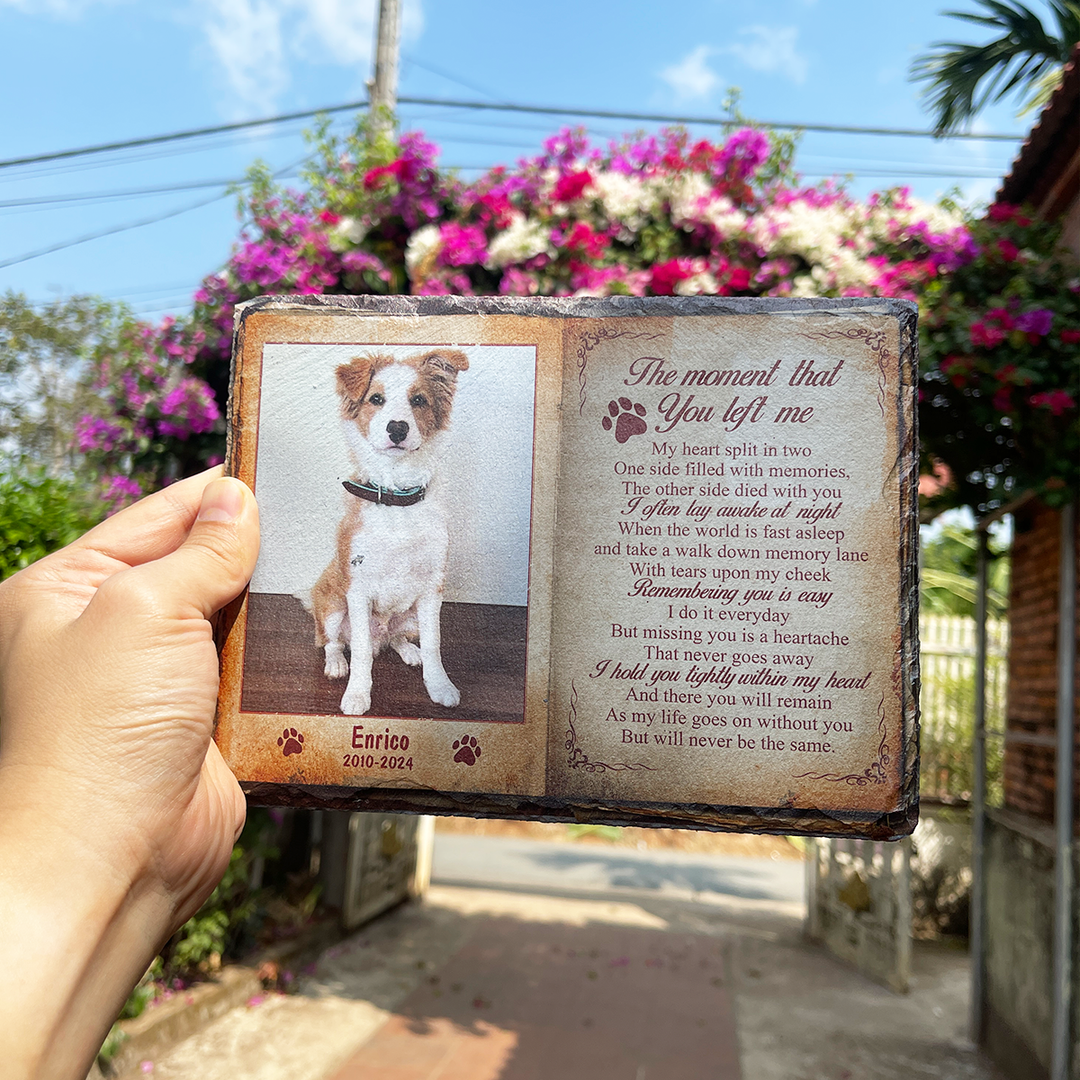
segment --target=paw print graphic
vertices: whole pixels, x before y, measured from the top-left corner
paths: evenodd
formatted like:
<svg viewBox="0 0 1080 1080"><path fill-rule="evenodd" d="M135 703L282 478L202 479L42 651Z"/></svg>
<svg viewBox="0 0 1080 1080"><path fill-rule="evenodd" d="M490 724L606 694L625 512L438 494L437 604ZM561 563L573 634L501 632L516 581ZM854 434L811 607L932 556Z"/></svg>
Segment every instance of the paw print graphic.
<svg viewBox="0 0 1080 1080"><path fill-rule="evenodd" d="M293 728L287 728L283 730L282 736L277 739L277 745L283 749L283 755L288 756L302 753L304 748L304 735Z"/></svg>
<svg viewBox="0 0 1080 1080"><path fill-rule="evenodd" d="M481 749L476 738L467 734L454 741L452 749L456 751L453 761L471 766L475 764L481 754Z"/></svg>
<svg viewBox="0 0 1080 1080"><path fill-rule="evenodd" d="M648 427L643 419L646 413L645 407L638 403L633 403L627 397L621 397L617 400L611 400L608 405L608 414L602 418L603 429L610 431L614 427L616 441L622 445L633 436L645 433Z"/></svg>

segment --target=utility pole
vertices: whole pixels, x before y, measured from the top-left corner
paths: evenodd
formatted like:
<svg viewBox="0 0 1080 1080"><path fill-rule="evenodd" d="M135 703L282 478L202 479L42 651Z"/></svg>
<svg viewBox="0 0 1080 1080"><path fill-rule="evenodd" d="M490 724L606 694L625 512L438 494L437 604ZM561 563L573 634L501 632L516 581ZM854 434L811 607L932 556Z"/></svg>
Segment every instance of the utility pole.
<svg viewBox="0 0 1080 1080"><path fill-rule="evenodd" d="M372 122L372 137L389 132L392 127L392 114L396 111L400 38L400 0L379 0L379 6L373 76L369 83L369 99Z"/></svg>

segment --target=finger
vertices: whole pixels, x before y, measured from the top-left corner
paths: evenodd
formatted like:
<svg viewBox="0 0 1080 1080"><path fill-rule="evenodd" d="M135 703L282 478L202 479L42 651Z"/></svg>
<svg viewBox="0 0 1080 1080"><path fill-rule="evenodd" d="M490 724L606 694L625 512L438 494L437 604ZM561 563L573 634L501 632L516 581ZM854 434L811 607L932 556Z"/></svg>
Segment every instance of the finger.
<svg viewBox="0 0 1080 1080"><path fill-rule="evenodd" d="M173 551L184 541L196 517L202 495L208 484L222 475L222 466L217 466L171 485L135 503L102 522L74 543L71 547L76 551L91 550L124 564L132 566L156 560Z"/></svg>
<svg viewBox="0 0 1080 1080"><path fill-rule="evenodd" d="M253 573L259 545L258 511L254 496L242 482L234 478L218 478L205 486L194 522L182 544L170 553L111 578L102 587L101 592L131 585L136 586L153 599L153 605L163 614L183 616L193 611L206 618L240 593Z"/></svg>

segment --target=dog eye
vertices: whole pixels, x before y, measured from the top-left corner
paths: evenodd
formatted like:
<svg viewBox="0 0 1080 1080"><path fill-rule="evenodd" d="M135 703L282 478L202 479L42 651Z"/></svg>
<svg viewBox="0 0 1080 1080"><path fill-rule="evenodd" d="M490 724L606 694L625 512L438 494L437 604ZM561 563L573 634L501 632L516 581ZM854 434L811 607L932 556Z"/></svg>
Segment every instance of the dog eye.
<svg viewBox="0 0 1080 1080"><path fill-rule="evenodd" d="M416 394L411 397L409 402L411 407L416 408L420 408L427 405L427 400L423 394Z"/></svg>
<svg viewBox="0 0 1080 1080"><path fill-rule="evenodd" d="M381 406L385 404L385 397L379 393L374 393L368 399L369 403L375 406Z"/></svg>

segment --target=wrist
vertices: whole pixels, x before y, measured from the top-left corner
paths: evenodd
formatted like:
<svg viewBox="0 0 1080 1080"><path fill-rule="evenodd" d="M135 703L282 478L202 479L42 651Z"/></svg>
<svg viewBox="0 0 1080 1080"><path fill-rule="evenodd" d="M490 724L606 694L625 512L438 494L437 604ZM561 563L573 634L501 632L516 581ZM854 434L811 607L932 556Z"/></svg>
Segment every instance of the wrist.
<svg viewBox="0 0 1080 1080"><path fill-rule="evenodd" d="M84 1076L128 993L154 956L171 927L173 908L166 891L147 874L132 874L130 868L104 863L99 848L39 798L34 805L18 799L17 785L6 786L0 778L0 923L6 929L0 941L0 962L8 975L0 984L0 1011L15 1048L8 1049L5 1065L18 1080Z"/></svg>

